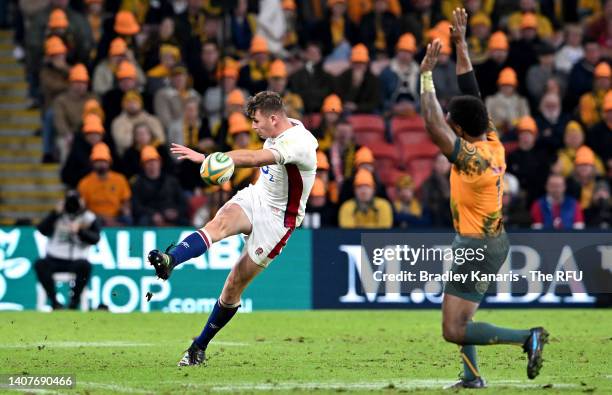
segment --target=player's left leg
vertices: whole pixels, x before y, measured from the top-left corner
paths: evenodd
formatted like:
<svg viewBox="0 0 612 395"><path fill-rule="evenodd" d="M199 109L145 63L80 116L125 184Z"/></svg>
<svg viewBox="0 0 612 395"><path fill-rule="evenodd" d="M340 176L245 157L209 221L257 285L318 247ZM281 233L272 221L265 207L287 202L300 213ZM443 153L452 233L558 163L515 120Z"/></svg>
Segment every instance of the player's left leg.
<svg viewBox="0 0 612 395"><path fill-rule="evenodd" d="M178 364L178 366L200 365L205 362L205 351L208 345L213 338L233 317L240 306L240 299L243 292L251 281L263 270L263 267L255 263L249 256L246 250L239 261L231 270L227 278L220 297L213 309L200 335L195 339Z"/></svg>

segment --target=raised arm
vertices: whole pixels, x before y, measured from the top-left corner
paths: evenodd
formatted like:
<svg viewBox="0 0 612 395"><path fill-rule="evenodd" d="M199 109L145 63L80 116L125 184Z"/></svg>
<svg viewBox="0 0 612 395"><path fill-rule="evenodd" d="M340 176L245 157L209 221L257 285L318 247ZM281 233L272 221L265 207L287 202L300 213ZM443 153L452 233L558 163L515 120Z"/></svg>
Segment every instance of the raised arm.
<svg viewBox="0 0 612 395"><path fill-rule="evenodd" d="M451 38L455 45L457 58L456 67L456 72L458 80L458 84L460 89L463 94L481 97L472 64L469 55L468 45L466 39L466 35L468 15L465 9L461 8L456 8L453 12L451 31Z"/></svg>
<svg viewBox="0 0 612 395"><path fill-rule="evenodd" d="M421 64L421 93L420 97L421 103L421 114L424 119L427 132L432 140L440 149L445 156L451 157L455 148L457 137L446 121L441 107L436 97L432 71L436 64L442 46L439 39L435 39L432 43L428 44L426 54Z"/></svg>

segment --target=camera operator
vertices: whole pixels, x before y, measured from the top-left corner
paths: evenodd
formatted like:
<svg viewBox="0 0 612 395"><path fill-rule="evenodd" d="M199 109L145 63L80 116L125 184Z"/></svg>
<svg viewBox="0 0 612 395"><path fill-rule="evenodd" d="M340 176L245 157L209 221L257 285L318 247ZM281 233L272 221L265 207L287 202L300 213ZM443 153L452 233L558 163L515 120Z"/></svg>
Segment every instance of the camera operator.
<svg viewBox="0 0 612 395"><path fill-rule="evenodd" d="M70 272L75 273L76 277L69 306L70 309L77 309L81 294L90 277L91 265L87 260L89 248L100 240L100 228L96 217L92 212L85 209L77 191L68 191L63 201L59 202L57 207L38 225L39 232L48 237L47 249L45 258L37 260L35 264L35 269L38 279L52 304L53 309L58 309L64 307L57 301L54 281L52 277L55 272Z"/></svg>

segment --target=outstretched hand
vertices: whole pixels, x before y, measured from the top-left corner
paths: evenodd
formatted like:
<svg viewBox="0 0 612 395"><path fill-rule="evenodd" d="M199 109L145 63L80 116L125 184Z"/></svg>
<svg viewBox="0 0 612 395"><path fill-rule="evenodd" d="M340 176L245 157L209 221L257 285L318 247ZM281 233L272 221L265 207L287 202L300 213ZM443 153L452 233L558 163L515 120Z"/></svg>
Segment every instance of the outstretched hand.
<svg viewBox="0 0 612 395"><path fill-rule="evenodd" d="M453 12L451 30L451 39L455 44L459 44L465 41L467 26L468 15L464 8L456 8Z"/></svg>
<svg viewBox="0 0 612 395"><path fill-rule="evenodd" d="M427 72L428 71L432 71L436 66L441 49L442 45L440 39L436 39L427 45L426 55L423 59L420 67L421 73Z"/></svg>
<svg viewBox="0 0 612 395"><path fill-rule="evenodd" d="M188 159L196 163L201 163L205 160L205 155L197 152L185 146L173 143L170 149L171 153L178 155L177 159L180 160Z"/></svg>

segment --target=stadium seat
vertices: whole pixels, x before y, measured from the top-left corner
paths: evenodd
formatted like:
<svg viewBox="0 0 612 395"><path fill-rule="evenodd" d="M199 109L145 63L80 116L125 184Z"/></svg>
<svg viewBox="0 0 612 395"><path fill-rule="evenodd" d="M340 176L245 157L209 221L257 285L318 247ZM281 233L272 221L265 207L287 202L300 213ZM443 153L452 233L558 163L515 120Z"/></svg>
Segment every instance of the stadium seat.
<svg viewBox="0 0 612 395"><path fill-rule="evenodd" d="M378 132L373 132L364 130L355 133L355 141L360 145L364 145L369 147L371 144L375 144L384 141L384 137Z"/></svg>
<svg viewBox="0 0 612 395"><path fill-rule="evenodd" d="M429 177L432 171L434 164L434 160L430 158L413 158L409 163L410 173L417 189L421 187L422 183Z"/></svg>
<svg viewBox="0 0 612 395"><path fill-rule="evenodd" d="M389 168L382 172L380 171L378 172L380 180L388 187L394 187L396 183L399 178L408 173L395 168Z"/></svg>
<svg viewBox="0 0 612 395"><path fill-rule="evenodd" d="M365 131L373 133L377 133L380 135L381 141L385 141L385 125L383 120L380 116L372 114L356 114L349 117L349 121L353 127L356 134Z"/></svg>
<svg viewBox="0 0 612 395"><path fill-rule="evenodd" d="M401 162L404 166L408 167L409 163L413 160L418 158L422 158L433 159L439 152L439 148L433 143L429 139L419 143L404 145L400 146L400 150Z"/></svg>
<svg viewBox="0 0 612 395"><path fill-rule="evenodd" d="M412 132L406 132L400 133L393 135L393 142L399 145L405 145L418 144L423 142L430 141L429 135L425 132L417 131Z"/></svg>
<svg viewBox="0 0 612 395"><path fill-rule="evenodd" d="M385 142L377 141L379 142L372 143L368 145L374 155L376 163L376 168L381 171L385 171L396 167L399 159L399 154L395 146L391 144Z"/></svg>
<svg viewBox="0 0 612 395"><path fill-rule="evenodd" d="M415 115L410 117L393 117L391 121L391 131L394 138L397 135L402 133L421 132L425 132L425 125L423 119L419 115Z"/></svg>
<svg viewBox="0 0 612 395"><path fill-rule="evenodd" d="M302 121L304 125L307 129L312 131L312 130L316 129L320 126L322 119L322 117L320 113L311 113L303 116Z"/></svg>

